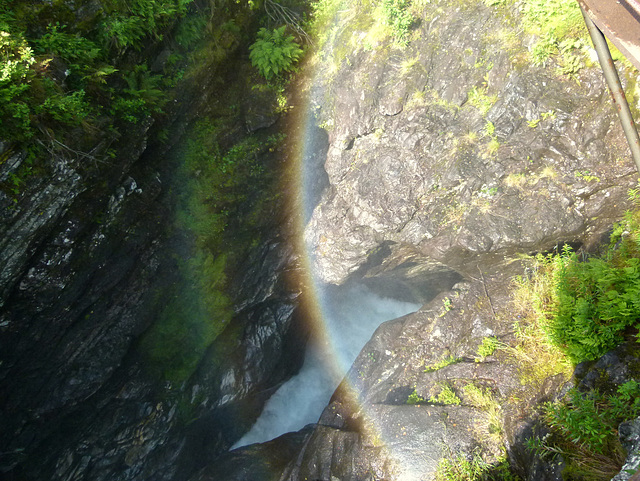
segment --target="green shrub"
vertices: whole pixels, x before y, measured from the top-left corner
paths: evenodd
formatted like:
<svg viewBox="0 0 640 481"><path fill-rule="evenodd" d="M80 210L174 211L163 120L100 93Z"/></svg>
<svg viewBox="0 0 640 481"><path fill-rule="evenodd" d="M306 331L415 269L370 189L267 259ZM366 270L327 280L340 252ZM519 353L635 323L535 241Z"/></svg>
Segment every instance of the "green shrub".
<svg viewBox="0 0 640 481"><path fill-rule="evenodd" d="M483 360L487 357L493 354L500 345L500 341L495 337L485 337L482 341L477 350L478 359L477 357L475 361L479 362Z"/></svg>
<svg viewBox="0 0 640 481"><path fill-rule="evenodd" d="M543 331L548 340L562 351L573 364L588 360L595 360L622 342L626 336L636 334L640 323L640 243L639 236L640 212L626 213L624 220L614 227L610 244L602 255L585 258L576 254L568 246L558 255L537 256L534 277L526 282L521 281L517 292L535 291L527 302L538 329Z"/></svg>
<svg viewBox="0 0 640 481"><path fill-rule="evenodd" d="M441 392L436 396L430 397L429 402L436 404L451 405L460 405L461 401L460 399L449 385L444 382L441 386Z"/></svg>
<svg viewBox="0 0 640 481"><path fill-rule="evenodd" d="M78 125L89 115L90 109L90 105L85 99L85 94L84 90L80 90L67 95L54 95L47 97L42 105L42 111L48 114L55 120L68 125Z"/></svg>
<svg viewBox="0 0 640 481"><path fill-rule="evenodd" d="M534 437L526 441L527 447L541 457L554 457L561 454L568 464L563 473L563 478L596 481L608 481L621 469L625 456L619 441L617 429L620 423L640 415L640 384L633 379L619 386L616 392L611 394L603 394L596 391L582 393L575 389L570 390L563 399L554 403L547 403L544 407L545 420L551 428L551 434L542 438Z"/></svg>
<svg viewBox="0 0 640 481"><path fill-rule="evenodd" d="M396 41L401 44L406 45L408 38L409 29L414 20L413 15L408 11L411 4L411 0L383 0L382 5L385 16L385 21L390 27Z"/></svg>
<svg viewBox="0 0 640 481"><path fill-rule="evenodd" d="M7 17L3 15L0 19L0 114L2 118L0 125L0 135L5 138L12 138L25 139L32 136L30 110L28 105L24 100L25 93L29 90L28 77L31 67L35 62L33 51L21 32L17 32L6 22Z"/></svg>
<svg viewBox="0 0 640 481"><path fill-rule="evenodd" d="M630 327L637 327L640 316L640 258L614 254L612 250L606 258L590 258L583 263L574 252L567 248L562 255L556 258L556 290L550 313L550 318L547 328L551 340L562 348L574 363L597 359L623 341L625 330Z"/></svg>
<svg viewBox="0 0 640 481"><path fill-rule="evenodd" d="M591 451L601 454L607 449L607 445L617 442L617 427L623 421L637 417L640 413L640 384L633 379L618 387L616 393L610 394L602 394L596 391L583 394L576 389L572 389L561 402L545 404L545 413L547 421L566 441L584 446Z"/></svg>
<svg viewBox="0 0 640 481"><path fill-rule="evenodd" d="M284 72L290 71L295 63L302 54L302 50L299 45L295 42L294 37L286 34L286 26L272 30L261 28L258 33L258 38L255 43L250 46L250 58L252 63L267 80Z"/></svg>
<svg viewBox="0 0 640 481"><path fill-rule="evenodd" d="M114 47L122 52L129 47L140 49L144 44L141 40L148 36L153 36L158 39L162 39L162 29L186 13L187 6L194 0L111 0L105 3L105 15L100 27L100 31L103 43L108 47Z"/></svg>

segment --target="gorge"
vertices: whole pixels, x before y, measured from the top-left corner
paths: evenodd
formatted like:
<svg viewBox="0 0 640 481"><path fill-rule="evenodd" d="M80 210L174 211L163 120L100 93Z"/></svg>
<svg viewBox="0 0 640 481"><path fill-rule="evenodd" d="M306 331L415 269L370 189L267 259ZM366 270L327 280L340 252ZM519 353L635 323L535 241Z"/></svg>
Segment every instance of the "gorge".
<svg viewBox="0 0 640 481"><path fill-rule="evenodd" d="M17 0L0 10L0 30L13 40L24 20L24 44L1 44L26 70L0 82L5 102L0 150L0 472L5 480L239 481L302 480L582 479L567 448L558 459L531 448L527 439L548 439L555 431L545 422L544 403L563 399L575 384L583 393L612 393L640 377L636 319L626 329L617 348L576 366L556 358L557 348L532 343L532 298L517 299L518 286L545 270L536 254L560 253L570 245L585 260L604 252L614 225L637 206L630 193L639 180L600 72L575 20L570 1L543 2L569 17L565 26L534 1L417 0L286 2L107 2L95 0L38 4L37 15ZM308 44L298 71L267 81L251 63L249 55L259 28L278 29L287 18L294 41ZM630 479L639 465L638 421L629 417L612 435L626 451L600 479ZM319 411L289 427L276 420L278 429L241 440L277 396L285 401L280 409L301 414L314 403ZM618 60L633 111L638 111L638 71ZM104 53L85 58L60 46L88 39L96 46L109 33ZM77 123L63 114L84 98L92 112ZM135 43L113 33L124 25L145 25ZM17 120L22 105L31 108L32 135L25 134ZM466 463L480 464L475 478L450 473ZM635 234L629 227L612 237L618 250ZM285 391L308 374L300 399ZM531 11L557 30L546 32L532 22ZM325 375L341 385L315 393ZM16 52L32 44L34 60ZM148 13L129 17L133 4ZM13 84L21 86L20 94L7 94ZM313 371L322 363L343 365ZM89 71L78 63L97 62Z"/></svg>

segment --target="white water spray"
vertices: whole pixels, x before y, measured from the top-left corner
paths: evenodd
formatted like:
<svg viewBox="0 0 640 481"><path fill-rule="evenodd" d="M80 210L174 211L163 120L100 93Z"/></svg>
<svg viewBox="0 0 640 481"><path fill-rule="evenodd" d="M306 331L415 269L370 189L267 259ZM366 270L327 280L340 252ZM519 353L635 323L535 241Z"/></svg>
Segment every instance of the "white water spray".
<svg viewBox="0 0 640 481"><path fill-rule="evenodd" d="M268 441L285 433L298 430L307 424L316 422L333 393L362 348L370 338L374 331L382 322L393 319L417 310L420 306L416 304L380 297L361 284L338 288L332 287L320 288L319 296L323 307L325 324L330 345L312 346L308 349L303 367L298 374L285 383L267 402L261 415L250 431L234 445L232 449L250 444Z"/></svg>

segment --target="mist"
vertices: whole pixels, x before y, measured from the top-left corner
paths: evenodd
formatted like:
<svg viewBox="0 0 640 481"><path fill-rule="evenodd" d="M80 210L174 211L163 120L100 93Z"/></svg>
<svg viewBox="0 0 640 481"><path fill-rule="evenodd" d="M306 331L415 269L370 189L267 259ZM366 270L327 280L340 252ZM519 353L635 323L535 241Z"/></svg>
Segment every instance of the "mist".
<svg viewBox="0 0 640 481"><path fill-rule="evenodd" d="M371 337L376 328L383 322L397 318L419 309L421 305L380 297L363 285L354 284L349 286L325 286L320 288L318 294L323 310L324 321L329 343L312 342L308 348L303 366L298 374L282 385L267 402L261 415L248 433L234 445L232 449L250 444L268 441L285 433L298 430L310 423L315 423L337 387L362 348Z"/></svg>

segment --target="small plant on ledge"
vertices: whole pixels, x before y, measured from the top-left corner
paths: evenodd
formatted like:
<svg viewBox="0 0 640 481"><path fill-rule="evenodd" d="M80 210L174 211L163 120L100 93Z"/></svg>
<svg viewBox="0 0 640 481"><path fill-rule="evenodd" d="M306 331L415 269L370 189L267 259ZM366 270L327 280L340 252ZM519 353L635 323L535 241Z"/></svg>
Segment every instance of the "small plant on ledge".
<svg viewBox="0 0 640 481"><path fill-rule="evenodd" d="M302 53L302 49L295 41L293 35L286 35L286 26L281 27L273 30L262 28L258 31L258 38L255 43L250 46L250 58L253 66L257 68L267 81L284 72L291 71L295 62L298 60Z"/></svg>

